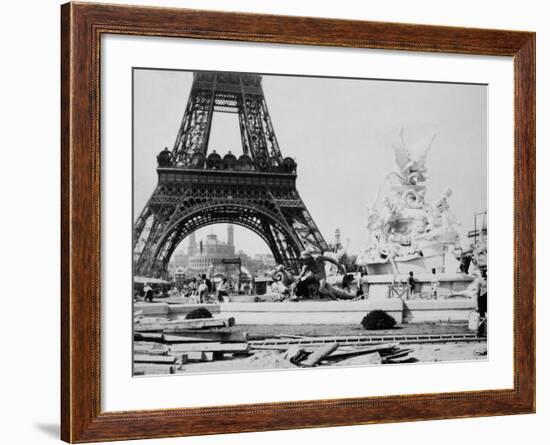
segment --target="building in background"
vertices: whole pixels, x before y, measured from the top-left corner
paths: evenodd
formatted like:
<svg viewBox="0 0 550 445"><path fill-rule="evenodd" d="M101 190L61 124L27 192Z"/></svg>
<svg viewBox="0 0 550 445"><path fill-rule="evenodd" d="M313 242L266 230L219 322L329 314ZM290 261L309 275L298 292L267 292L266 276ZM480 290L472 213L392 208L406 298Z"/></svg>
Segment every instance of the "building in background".
<svg viewBox="0 0 550 445"><path fill-rule="evenodd" d="M177 271L184 271L187 279L204 273L228 276L237 274L238 267L233 265L240 259L243 274L247 275L249 279L259 273L267 273L272 271L276 265L274 257L271 253L262 253L250 255L241 250L236 251L234 240L234 225L228 224L226 241L220 240L216 234L212 233L208 234L204 240L197 240L196 231L190 235L187 249L177 251L172 257L168 270L174 278Z"/></svg>
<svg viewBox="0 0 550 445"><path fill-rule="evenodd" d="M188 269L188 275L196 275L208 272L212 265L217 266L223 260L228 260L239 259L235 252L234 239L234 227L230 223L227 227L227 242L220 241L215 233L208 234L205 241L201 240L197 243L195 233L191 234L187 253L188 259L187 267Z"/></svg>
<svg viewBox="0 0 550 445"><path fill-rule="evenodd" d="M176 285L178 288L182 288L185 283L186 273L185 269L180 266L175 269L175 270L173 274Z"/></svg>

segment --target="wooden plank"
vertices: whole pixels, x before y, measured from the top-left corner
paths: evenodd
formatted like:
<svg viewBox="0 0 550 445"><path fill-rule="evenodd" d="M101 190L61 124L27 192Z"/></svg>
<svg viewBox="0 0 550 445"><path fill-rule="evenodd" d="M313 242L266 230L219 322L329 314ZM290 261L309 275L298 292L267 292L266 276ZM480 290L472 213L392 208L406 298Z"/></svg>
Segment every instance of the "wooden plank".
<svg viewBox="0 0 550 445"><path fill-rule="evenodd" d="M372 353L358 356L351 357L336 363L331 363L332 365L337 366L351 366L368 365L372 365L381 364L382 360L380 355L377 351ZM325 363L324 359L321 363Z"/></svg>
<svg viewBox="0 0 550 445"><path fill-rule="evenodd" d="M134 374L139 375L149 375L170 374L174 374L176 369L175 365L156 364L144 363L134 363Z"/></svg>
<svg viewBox="0 0 550 445"><path fill-rule="evenodd" d="M163 335L162 333L140 332L134 332L134 341L155 342L162 342L163 340Z"/></svg>
<svg viewBox="0 0 550 445"><path fill-rule="evenodd" d="M203 330L181 329L168 328L164 330L164 341L168 343L185 342L192 338L194 342L205 341L215 341L227 343L228 342L244 342L248 341L248 332L237 332L217 329L215 330Z"/></svg>
<svg viewBox="0 0 550 445"><path fill-rule="evenodd" d="M192 351L215 352L240 353L247 353L249 350L247 343L220 343L216 342L214 343L210 342L208 343L190 343L174 344L170 346L171 353L187 352Z"/></svg>
<svg viewBox="0 0 550 445"><path fill-rule="evenodd" d="M147 348L153 350L164 350L168 351L168 346L164 344L159 342L149 341L143 341L135 340L133 344L135 349L136 348Z"/></svg>
<svg viewBox="0 0 550 445"><path fill-rule="evenodd" d="M321 360L335 351L338 347L338 343L331 343L333 344L324 345L319 348L315 351L305 360L300 362L298 366L308 367L312 367L317 365Z"/></svg>
<svg viewBox="0 0 550 445"><path fill-rule="evenodd" d="M276 345L259 345L249 344L250 351L251 350L269 350L282 351L286 351L292 346Z"/></svg>
<svg viewBox="0 0 550 445"><path fill-rule="evenodd" d="M419 361L419 360L412 356L407 355L407 356L400 357L389 360L385 359L381 362L384 364L394 364L411 363L415 363Z"/></svg>
<svg viewBox="0 0 550 445"><path fill-rule="evenodd" d="M406 356L411 352L413 352L413 350L409 349L405 349L403 350L397 351L396 353L389 355L387 355L383 357L383 361L393 360L399 358L405 357Z"/></svg>
<svg viewBox="0 0 550 445"><path fill-rule="evenodd" d="M176 357L170 356L149 355L145 354L134 354L134 363L145 363L168 364L174 364L176 361Z"/></svg>
<svg viewBox="0 0 550 445"><path fill-rule="evenodd" d="M398 347L399 343L387 343L389 344L376 345L368 347L359 348L346 350L335 352L324 358L324 360L341 360L360 355L368 354L376 352L385 351L390 351Z"/></svg>
<svg viewBox="0 0 550 445"><path fill-rule="evenodd" d="M306 339L313 338L309 336L295 335L287 334L285 335L276 335L275 338L284 339Z"/></svg>
<svg viewBox="0 0 550 445"><path fill-rule="evenodd" d="M134 354L139 355L146 355L165 356L169 353L168 349L164 350L158 349L152 349L141 347L134 347L134 351L133 349Z"/></svg>
<svg viewBox="0 0 550 445"><path fill-rule="evenodd" d="M179 336L167 334L163 334L163 342L167 344L190 343L207 343L215 341L210 339L198 337L183 336Z"/></svg>
<svg viewBox="0 0 550 445"><path fill-rule="evenodd" d="M199 329L231 327L235 325L235 320L233 316L228 318L195 319L193 320L179 320L170 322L170 324L164 328L163 332L171 334L185 333L191 329L195 330Z"/></svg>
<svg viewBox="0 0 550 445"><path fill-rule="evenodd" d="M149 323L145 322L141 323L136 323L134 326L134 332L140 332L138 333L146 332L161 333L168 329L170 333L176 332L179 329L198 329L220 327L230 327L234 325L235 321L233 317L228 318L214 318L204 319L182 320L159 322L155 322Z"/></svg>

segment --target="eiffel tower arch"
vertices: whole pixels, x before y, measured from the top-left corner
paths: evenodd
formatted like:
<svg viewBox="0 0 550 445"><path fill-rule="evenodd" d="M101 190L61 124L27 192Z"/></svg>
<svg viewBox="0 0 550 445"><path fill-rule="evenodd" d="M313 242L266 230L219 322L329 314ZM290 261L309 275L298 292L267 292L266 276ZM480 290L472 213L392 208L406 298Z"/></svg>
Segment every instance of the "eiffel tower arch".
<svg viewBox="0 0 550 445"><path fill-rule="evenodd" d="M157 155L158 183L152 195L135 222L133 241L134 275L161 277L166 273L168 262L175 249L183 239L201 227L218 223L231 223L245 227L259 235L268 245L278 263L297 271L300 251L309 247L324 252L328 247L307 209L296 188L297 164L292 158L282 156L268 111L259 75L212 72L194 72L191 91L173 149L166 148ZM238 115L242 147L242 154L208 152L208 145L214 112L233 113Z"/></svg>

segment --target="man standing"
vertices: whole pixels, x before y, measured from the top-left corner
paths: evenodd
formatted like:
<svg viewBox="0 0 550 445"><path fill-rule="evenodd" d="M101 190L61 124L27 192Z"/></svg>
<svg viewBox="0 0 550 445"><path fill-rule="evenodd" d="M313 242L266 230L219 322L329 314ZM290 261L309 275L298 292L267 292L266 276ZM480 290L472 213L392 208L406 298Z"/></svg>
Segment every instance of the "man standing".
<svg viewBox="0 0 550 445"><path fill-rule="evenodd" d="M223 277L221 282L217 286L217 298L219 302L224 302L224 298L222 297L227 297L229 296L228 292L229 288L226 277Z"/></svg>
<svg viewBox="0 0 550 445"><path fill-rule="evenodd" d="M479 284L477 290L477 302L479 317L479 321L477 333L477 337L485 337L487 334L487 273L486 269L480 269L479 274Z"/></svg>
<svg viewBox="0 0 550 445"><path fill-rule="evenodd" d="M210 281L206 276L206 274L202 274L201 277L200 283L198 287L199 301L199 303L206 303L208 299L210 291L212 286Z"/></svg>
<svg viewBox="0 0 550 445"><path fill-rule="evenodd" d="M145 294L144 301L148 302L152 302L153 298L153 290L149 283L146 283L143 290Z"/></svg>
<svg viewBox="0 0 550 445"><path fill-rule="evenodd" d="M433 299L437 299L438 297L439 280L435 268L432 268L431 283L431 298Z"/></svg>
<svg viewBox="0 0 550 445"><path fill-rule="evenodd" d="M415 287L416 281L414 277L414 275L412 271L410 271L409 274L409 276L407 280L408 290L408 299L412 299L414 296Z"/></svg>

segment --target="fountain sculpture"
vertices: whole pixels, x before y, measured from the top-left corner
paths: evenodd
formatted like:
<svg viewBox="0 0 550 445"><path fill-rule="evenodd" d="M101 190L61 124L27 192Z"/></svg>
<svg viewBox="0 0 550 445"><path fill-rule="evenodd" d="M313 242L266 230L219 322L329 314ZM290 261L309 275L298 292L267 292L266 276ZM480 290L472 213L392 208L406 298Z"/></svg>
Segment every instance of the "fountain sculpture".
<svg viewBox="0 0 550 445"><path fill-rule="evenodd" d="M427 282L433 281L433 270L437 274L440 285L447 288L447 294L456 291L463 291L472 278L466 274L460 272L459 252L460 248L459 223L452 213L449 201L453 191L447 187L439 198L432 202L425 201L427 176L426 159L435 139L435 135L421 148L420 153L415 153L407 147L402 129L399 143L393 145L395 160L398 169L390 172L385 177L384 185L389 184L389 190L385 195L380 206L381 185L374 203L367 208L367 228L369 235L369 242L365 249L358 255L357 264L366 267L369 276L376 276L371 281L387 285L400 280L404 282L411 271L420 283L424 275Z"/></svg>

